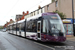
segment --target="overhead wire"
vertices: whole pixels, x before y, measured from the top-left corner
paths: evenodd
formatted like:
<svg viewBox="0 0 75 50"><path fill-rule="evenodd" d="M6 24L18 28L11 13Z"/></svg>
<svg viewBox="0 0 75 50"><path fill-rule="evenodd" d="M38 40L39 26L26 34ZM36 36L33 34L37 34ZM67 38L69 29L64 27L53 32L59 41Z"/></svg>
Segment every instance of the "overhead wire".
<svg viewBox="0 0 75 50"><path fill-rule="evenodd" d="M19 0L16 1L16 2L12 7L7 14L8 15L16 5L19 1ZM45 0L43 0L41 1L35 5L28 9L29 10L30 10L36 6L44 1Z"/></svg>
<svg viewBox="0 0 75 50"><path fill-rule="evenodd" d="M19 1L19 0L16 1L16 2L12 7L7 14L8 15L16 5Z"/></svg>
<svg viewBox="0 0 75 50"><path fill-rule="evenodd" d="M17 4L19 1L19 0L16 1L16 2L12 7L7 14L8 15ZM30 10L41 3L45 1L46 0L43 0L41 1L35 5L28 9L29 10ZM11 15L11 17L12 17L12 16Z"/></svg>
<svg viewBox="0 0 75 50"><path fill-rule="evenodd" d="M29 10L30 10L34 7L43 2L45 0L43 0L41 1L35 5L28 9Z"/></svg>

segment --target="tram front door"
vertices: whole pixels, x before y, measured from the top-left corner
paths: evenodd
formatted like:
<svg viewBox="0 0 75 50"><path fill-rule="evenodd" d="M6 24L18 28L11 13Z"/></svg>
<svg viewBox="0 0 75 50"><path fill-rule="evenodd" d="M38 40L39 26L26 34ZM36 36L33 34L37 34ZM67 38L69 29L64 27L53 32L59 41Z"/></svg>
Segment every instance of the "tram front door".
<svg viewBox="0 0 75 50"><path fill-rule="evenodd" d="M38 40L41 40L41 21L38 21L37 24L37 36Z"/></svg>

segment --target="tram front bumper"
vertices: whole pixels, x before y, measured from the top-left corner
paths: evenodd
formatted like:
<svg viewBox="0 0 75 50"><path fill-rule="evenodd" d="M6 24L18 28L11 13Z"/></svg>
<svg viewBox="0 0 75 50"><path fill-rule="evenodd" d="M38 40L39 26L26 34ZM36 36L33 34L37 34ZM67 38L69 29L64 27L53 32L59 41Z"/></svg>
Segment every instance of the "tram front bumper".
<svg viewBox="0 0 75 50"><path fill-rule="evenodd" d="M52 36L54 37L50 37L46 40L48 41L57 42L64 42L66 39L67 38L62 36L56 37Z"/></svg>

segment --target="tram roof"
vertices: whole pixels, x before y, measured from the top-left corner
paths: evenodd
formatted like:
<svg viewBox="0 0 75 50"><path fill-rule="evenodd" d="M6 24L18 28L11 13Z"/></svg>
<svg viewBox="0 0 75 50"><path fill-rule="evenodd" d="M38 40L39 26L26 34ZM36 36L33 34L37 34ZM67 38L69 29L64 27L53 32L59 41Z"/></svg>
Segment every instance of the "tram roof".
<svg viewBox="0 0 75 50"><path fill-rule="evenodd" d="M31 19L36 19L42 15L43 14L37 14L39 15L32 16L28 18L27 17L27 21ZM21 20L16 23L21 23L25 21L25 19Z"/></svg>
<svg viewBox="0 0 75 50"><path fill-rule="evenodd" d="M25 21L25 19L21 20L16 23L21 23Z"/></svg>
<svg viewBox="0 0 75 50"><path fill-rule="evenodd" d="M15 24L16 24L16 22L12 23Z"/></svg>
<svg viewBox="0 0 75 50"><path fill-rule="evenodd" d="M36 19L42 16L42 14L40 14L27 18L27 21L31 19Z"/></svg>
<svg viewBox="0 0 75 50"><path fill-rule="evenodd" d="M12 23L7 26L9 26L15 24L13 23Z"/></svg>

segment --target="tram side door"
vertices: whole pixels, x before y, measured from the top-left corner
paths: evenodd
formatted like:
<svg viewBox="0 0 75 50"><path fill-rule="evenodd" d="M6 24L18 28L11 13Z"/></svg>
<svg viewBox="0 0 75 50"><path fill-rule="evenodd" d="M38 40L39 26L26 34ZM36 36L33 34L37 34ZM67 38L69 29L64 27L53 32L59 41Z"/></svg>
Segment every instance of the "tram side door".
<svg viewBox="0 0 75 50"><path fill-rule="evenodd" d="M37 24L37 39L40 40L41 40L41 21L38 21Z"/></svg>

